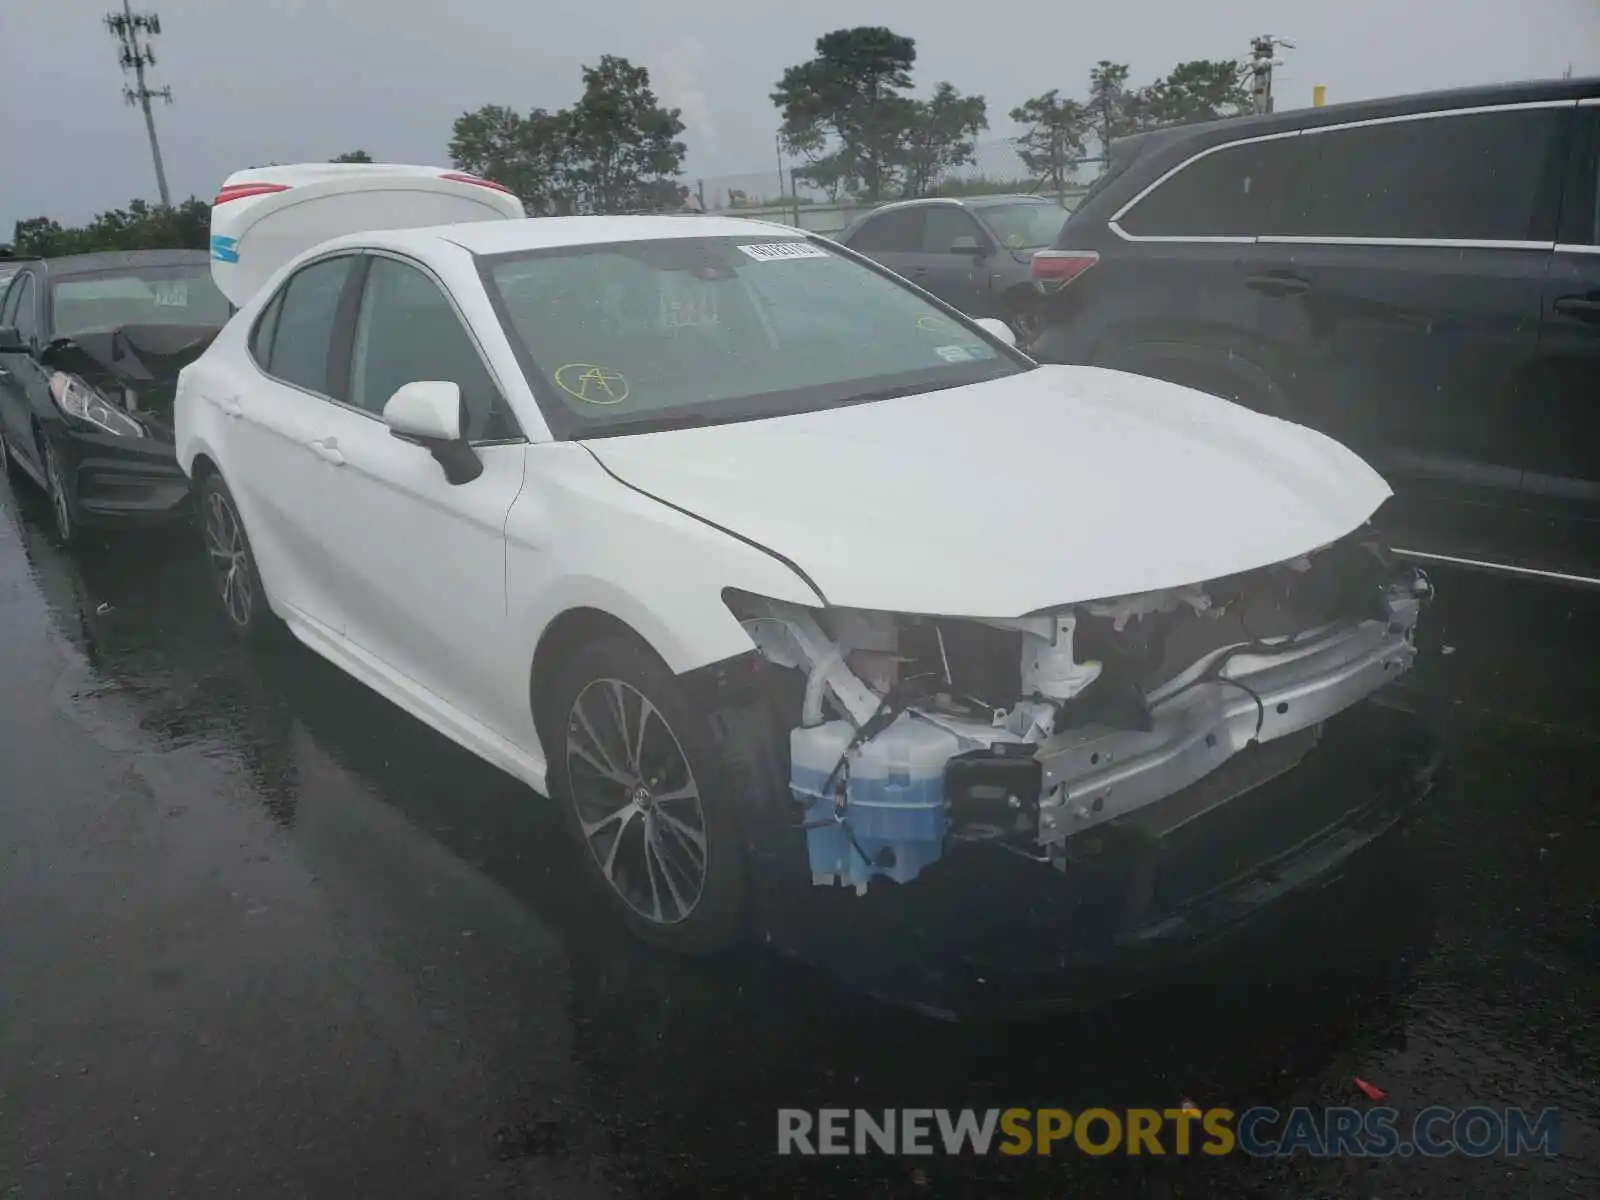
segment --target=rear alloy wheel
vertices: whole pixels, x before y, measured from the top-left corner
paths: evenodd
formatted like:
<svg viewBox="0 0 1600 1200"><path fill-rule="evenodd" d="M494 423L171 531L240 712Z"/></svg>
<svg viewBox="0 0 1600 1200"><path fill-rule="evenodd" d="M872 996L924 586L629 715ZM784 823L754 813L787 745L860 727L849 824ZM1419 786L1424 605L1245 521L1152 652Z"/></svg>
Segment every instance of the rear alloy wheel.
<svg viewBox="0 0 1600 1200"><path fill-rule="evenodd" d="M275 620L268 607L251 548L234 499L219 475L212 474L206 478L200 489L199 514L210 575L230 628L239 638L250 639L261 637L273 624Z"/></svg>
<svg viewBox="0 0 1600 1200"><path fill-rule="evenodd" d="M633 931L652 943L681 952L702 953L720 948L738 932L742 911L744 865L736 826L718 794L718 773L698 718L683 700L669 672L639 649L620 639L597 642L579 651L561 674L550 711L563 721L551 744L550 788L580 849L585 869Z"/></svg>
<svg viewBox="0 0 1600 1200"><path fill-rule="evenodd" d="M58 538L63 545L71 545L76 538L78 530L76 515L59 457L54 447L46 439L43 453L47 495L51 506Z"/></svg>

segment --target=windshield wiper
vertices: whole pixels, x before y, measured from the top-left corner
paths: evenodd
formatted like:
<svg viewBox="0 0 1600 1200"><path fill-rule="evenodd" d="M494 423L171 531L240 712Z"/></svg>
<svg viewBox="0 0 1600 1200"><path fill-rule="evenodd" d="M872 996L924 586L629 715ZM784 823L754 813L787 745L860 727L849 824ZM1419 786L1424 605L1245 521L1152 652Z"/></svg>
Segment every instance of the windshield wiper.
<svg viewBox="0 0 1600 1200"><path fill-rule="evenodd" d="M869 403L914 395L930 393L966 385L968 381L912 384L902 385L854 394L829 403L827 407L841 407Z"/></svg>

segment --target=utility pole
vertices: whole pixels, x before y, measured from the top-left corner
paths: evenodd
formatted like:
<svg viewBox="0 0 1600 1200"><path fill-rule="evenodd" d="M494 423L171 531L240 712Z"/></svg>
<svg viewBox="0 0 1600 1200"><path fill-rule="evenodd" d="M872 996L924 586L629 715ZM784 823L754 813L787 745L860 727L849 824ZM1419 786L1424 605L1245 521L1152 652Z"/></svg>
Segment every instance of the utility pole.
<svg viewBox="0 0 1600 1200"><path fill-rule="evenodd" d="M1283 60L1275 56L1278 48L1295 49L1293 41L1271 35L1263 35L1252 40L1252 55L1244 70L1250 77L1254 110L1258 115L1274 112L1272 89L1272 73L1274 68L1284 65Z"/></svg>
<svg viewBox="0 0 1600 1200"><path fill-rule="evenodd" d="M161 205L165 208L170 207L170 196L157 136L151 103L154 98L164 99L169 105L172 101L170 86L154 89L147 86L145 68L155 64L156 60L149 40L161 32L159 16L153 12L135 14L131 9L131 0L123 0L122 11L106 13L104 20L106 26L119 43L119 62L124 72L133 71L136 85L123 87L125 100L131 105L138 104L142 109L150 145Z"/></svg>

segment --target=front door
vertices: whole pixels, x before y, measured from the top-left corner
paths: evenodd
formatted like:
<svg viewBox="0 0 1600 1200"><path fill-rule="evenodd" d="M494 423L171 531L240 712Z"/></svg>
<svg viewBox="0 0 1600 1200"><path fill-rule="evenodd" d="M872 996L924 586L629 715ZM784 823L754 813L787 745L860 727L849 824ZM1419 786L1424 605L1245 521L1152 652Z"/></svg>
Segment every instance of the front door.
<svg viewBox="0 0 1600 1200"><path fill-rule="evenodd" d="M507 635L505 520L522 484L526 445L477 345L441 284L418 264L373 253L368 266L351 345L347 406L336 407L322 437L338 459L332 468L334 495L320 533L339 560L337 579L347 639L423 690L491 729L498 726L492 700L511 640ZM472 481L453 486L427 449L392 436L381 415L386 402L404 383L444 379L461 387L468 436L484 471Z"/></svg>
<svg viewBox="0 0 1600 1200"><path fill-rule="evenodd" d="M994 251L993 242L969 214L954 204L931 204L926 206L919 247L907 275L912 281L964 313L976 317L994 315L989 298L988 255ZM977 247L977 251L952 249L962 240Z"/></svg>
<svg viewBox="0 0 1600 1200"><path fill-rule="evenodd" d="M333 499L332 453L325 445L326 426L337 411L338 377L329 369L335 346L334 332L359 258L349 254L316 261L297 270L263 312L250 338L251 365L206 376L195 400L214 406L221 412L224 443L219 449L223 476L238 504L267 590L284 616L306 618L333 634L343 632L344 616L336 582L343 566L323 534Z"/></svg>

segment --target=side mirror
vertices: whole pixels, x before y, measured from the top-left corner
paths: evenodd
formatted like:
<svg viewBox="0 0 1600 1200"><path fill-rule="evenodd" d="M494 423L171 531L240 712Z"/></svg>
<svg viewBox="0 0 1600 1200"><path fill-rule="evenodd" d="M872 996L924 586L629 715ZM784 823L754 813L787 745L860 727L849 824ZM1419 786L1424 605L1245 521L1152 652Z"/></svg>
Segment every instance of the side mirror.
<svg viewBox="0 0 1600 1200"><path fill-rule="evenodd" d="M0 353L26 353L29 349L21 335L19 329L14 326L0 326Z"/></svg>
<svg viewBox="0 0 1600 1200"><path fill-rule="evenodd" d="M956 238L950 247L950 253L975 257L986 257L989 252L987 248L974 236L968 235Z"/></svg>
<svg viewBox="0 0 1600 1200"><path fill-rule="evenodd" d="M999 318L986 317L976 319L974 323L992 336L1009 346L1016 347L1017 341L1015 333L1007 323Z"/></svg>
<svg viewBox="0 0 1600 1200"><path fill-rule="evenodd" d="M464 408L459 386L450 381L417 381L401 386L386 403L382 414L392 436L427 448L444 471L447 479L453 486L470 482L483 473L482 462L465 438Z"/></svg>

